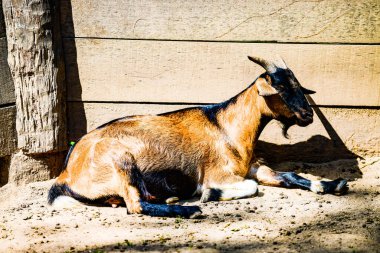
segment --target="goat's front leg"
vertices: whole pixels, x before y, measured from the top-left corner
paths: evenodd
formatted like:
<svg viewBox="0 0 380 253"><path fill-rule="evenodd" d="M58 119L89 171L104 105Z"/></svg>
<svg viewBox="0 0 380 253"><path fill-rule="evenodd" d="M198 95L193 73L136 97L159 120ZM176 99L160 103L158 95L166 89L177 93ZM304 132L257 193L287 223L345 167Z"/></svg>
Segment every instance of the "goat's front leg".
<svg viewBox="0 0 380 253"><path fill-rule="evenodd" d="M251 179L246 179L242 177L238 176L233 176L229 175L226 181L218 182L219 180L214 181L214 180L208 182L204 187L201 198L201 202L216 201L222 201L236 199L244 198L253 196L257 194L257 182Z"/></svg>
<svg viewBox="0 0 380 253"><path fill-rule="evenodd" d="M267 166L263 165L254 165L251 169L248 178L252 178L256 180L263 185L280 187L289 188L299 188L307 190L320 194L330 193L333 194L341 194L345 193L348 189L347 180L339 178L332 181L310 180L300 176L293 172L278 172L273 170Z"/></svg>

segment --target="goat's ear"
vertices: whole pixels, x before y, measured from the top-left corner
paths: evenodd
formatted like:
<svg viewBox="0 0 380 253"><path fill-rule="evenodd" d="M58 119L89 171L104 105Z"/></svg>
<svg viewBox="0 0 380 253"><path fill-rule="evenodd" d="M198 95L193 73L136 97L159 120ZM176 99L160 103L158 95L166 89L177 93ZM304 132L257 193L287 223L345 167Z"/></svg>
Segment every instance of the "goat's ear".
<svg viewBox="0 0 380 253"><path fill-rule="evenodd" d="M261 77L256 80L255 85L257 86L258 92L260 96L269 96L273 95L278 94L278 91L273 88L267 81L265 78L264 78Z"/></svg>
<svg viewBox="0 0 380 253"><path fill-rule="evenodd" d="M315 91L307 89L303 87L301 87L302 92L305 94L312 94L317 93Z"/></svg>

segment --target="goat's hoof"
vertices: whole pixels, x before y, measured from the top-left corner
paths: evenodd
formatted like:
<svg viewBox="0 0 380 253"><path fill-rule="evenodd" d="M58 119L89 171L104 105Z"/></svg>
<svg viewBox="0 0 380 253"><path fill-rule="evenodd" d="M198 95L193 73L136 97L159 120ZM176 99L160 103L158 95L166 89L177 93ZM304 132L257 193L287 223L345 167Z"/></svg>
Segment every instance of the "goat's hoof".
<svg viewBox="0 0 380 253"><path fill-rule="evenodd" d="M347 184L347 180L340 178L335 180L334 180L337 184L336 188L335 186L334 194L337 195L342 195L347 193L348 189L349 188Z"/></svg>
<svg viewBox="0 0 380 253"><path fill-rule="evenodd" d="M221 199L221 197L222 191L220 189L208 188L204 190L201 197L200 202L204 203L206 202L213 201L217 201Z"/></svg>
<svg viewBox="0 0 380 253"><path fill-rule="evenodd" d="M180 215L185 218L194 219L201 219L205 216L203 214L202 216L202 212L199 206L182 206L182 211Z"/></svg>
<svg viewBox="0 0 380 253"><path fill-rule="evenodd" d="M202 212L200 211L198 211L194 213L189 216L190 219L204 219L206 216L202 214Z"/></svg>
<svg viewBox="0 0 380 253"><path fill-rule="evenodd" d="M142 207L140 203L141 202L129 202L131 203L126 203L127 205L127 213L130 214L141 214L142 212Z"/></svg>

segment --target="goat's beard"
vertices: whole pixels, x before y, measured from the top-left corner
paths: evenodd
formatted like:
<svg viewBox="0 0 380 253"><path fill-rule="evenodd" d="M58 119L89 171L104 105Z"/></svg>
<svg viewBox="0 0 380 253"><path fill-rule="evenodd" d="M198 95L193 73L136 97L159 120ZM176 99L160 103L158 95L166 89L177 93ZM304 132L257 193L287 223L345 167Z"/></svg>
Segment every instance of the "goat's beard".
<svg viewBox="0 0 380 253"><path fill-rule="evenodd" d="M288 129L292 126L296 124L296 119L294 118L283 118L279 121L281 122L282 134L287 140L289 137L288 133Z"/></svg>

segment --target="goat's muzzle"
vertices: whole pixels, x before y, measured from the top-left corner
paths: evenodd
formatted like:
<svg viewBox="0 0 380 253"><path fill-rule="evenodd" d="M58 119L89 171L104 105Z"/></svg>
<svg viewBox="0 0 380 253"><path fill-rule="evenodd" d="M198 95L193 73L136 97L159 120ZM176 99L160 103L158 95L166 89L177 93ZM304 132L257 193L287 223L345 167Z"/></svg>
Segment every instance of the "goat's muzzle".
<svg viewBox="0 0 380 253"><path fill-rule="evenodd" d="M299 112L295 112L296 118L296 122L298 126L304 127L312 123L313 121L313 111L302 110Z"/></svg>

